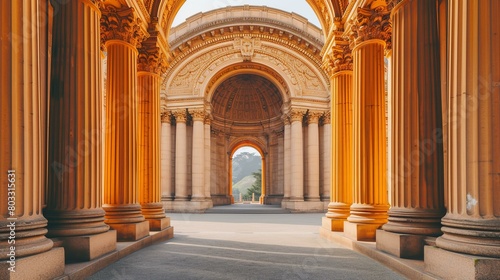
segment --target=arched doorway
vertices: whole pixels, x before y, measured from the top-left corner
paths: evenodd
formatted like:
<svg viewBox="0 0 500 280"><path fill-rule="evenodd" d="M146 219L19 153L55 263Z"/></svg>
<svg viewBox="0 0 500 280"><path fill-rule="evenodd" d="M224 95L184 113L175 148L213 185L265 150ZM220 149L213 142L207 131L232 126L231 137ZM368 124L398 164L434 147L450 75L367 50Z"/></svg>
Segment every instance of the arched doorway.
<svg viewBox="0 0 500 280"><path fill-rule="evenodd" d="M229 155L227 166L228 173L227 182L227 189L228 203L234 203L235 199L232 194L232 159L235 151L244 146L251 146L258 151L262 159L262 176L261 197L258 202L266 203L266 183L269 176L274 171L272 167L268 170L266 162L268 157L278 159L280 154L275 150L270 150L270 144L282 141L283 136L274 132L283 130L283 125L281 120L283 101L282 94L275 84L268 79L256 73L240 73L224 79L215 89L212 95L211 106L212 120L211 124L212 130L218 132L213 136L219 148L221 141L227 147L225 152ZM216 151L215 157L224 157L221 153ZM280 184L276 181L282 181L282 178L275 178L276 185ZM279 190L271 190L278 194ZM224 173L219 168L218 173ZM221 183L219 179L216 185Z"/></svg>
<svg viewBox="0 0 500 280"><path fill-rule="evenodd" d="M229 192L233 197L232 203L247 201L263 203L266 192L265 178L266 174L264 153L260 147L249 141L243 141L235 146L232 150L229 164L231 173L230 177L231 179L229 186L230 187ZM256 198L252 193L252 189L255 189L256 183L259 185Z"/></svg>

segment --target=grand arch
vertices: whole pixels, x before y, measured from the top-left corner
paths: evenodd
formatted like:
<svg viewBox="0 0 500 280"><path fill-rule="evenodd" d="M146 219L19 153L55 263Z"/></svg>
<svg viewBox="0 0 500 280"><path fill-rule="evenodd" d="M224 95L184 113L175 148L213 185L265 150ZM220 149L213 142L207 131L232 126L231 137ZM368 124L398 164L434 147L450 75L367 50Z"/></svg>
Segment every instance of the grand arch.
<svg viewBox="0 0 500 280"><path fill-rule="evenodd" d="M254 23L253 16L242 20L242 30L228 21L209 21L214 24L173 30L170 24L184 1L99 0L37 1L4 1L1 8L0 107L2 184L9 189L1 193L0 253L2 278L7 278L10 226L15 221L17 264L42 264L34 276L22 268L15 276L22 279L59 277L63 272L65 260L85 262L114 251L117 242L172 237L173 231L165 214L171 187L186 186L174 192L174 202L204 204L214 194L203 182L213 182L207 161L229 150L215 151L212 143L218 120L214 114L222 103L212 103L224 83L250 74L275 86L281 97L280 121L272 115L268 138L250 134L268 147L270 177L269 199L295 210L307 205L310 181L309 162L331 167L330 198L321 230L322 236L334 238L340 232L350 240L376 240L376 248L399 258L423 258L426 269L437 276L479 278L483 272L499 275L500 199L498 175L500 171L499 69L499 2L494 0L439 0L431 1L391 0L307 0L321 21L321 32L301 23L300 17L283 17L277 21L268 19L280 14L272 9L241 7L241 14L259 11L266 18ZM320 151L332 150L331 160L315 159L317 147L308 138L316 133L316 119ZM386 126L384 59L388 59L388 130ZM320 188L314 188L313 199L326 199L326 180L319 175ZM105 99L103 85L102 57L107 57ZM236 141L236 135L229 134L223 145ZM447 264L462 261L458 271ZM328 108L331 116L331 134L328 130ZM203 161L193 161L193 157L203 155ZM412 243L414 247L397 246Z"/></svg>
<svg viewBox="0 0 500 280"><path fill-rule="evenodd" d="M174 115L175 125L167 130L170 146L161 145L169 151L162 152L176 159L174 171L167 163L161 168L169 182L163 181L163 203L169 211L201 211L213 205L229 204L234 200L228 187L231 182L230 170L231 166L232 143L243 137L252 137L258 141L266 151L264 163L266 169L264 179L266 192L263 198L264 204L277 204L295 211L324 211L329 203L330 180L328 176L330 168L330 141L324 131L330 131L328 81L326 73L321 67L321 58L319 54L323 44L321 31L308 23L305 19L269 8L264 15L259 7L246 6L221 9L199 15L171 30L170 44L174 57L165 75L162 86L162 110L164 115ZM191 116L192 121L178 127L179 120ZM204 153L196 153L196 144L209 149ZM204 122L205 129L195 130L197 121ZM205 173L203 181L197 179L200 171ZM268 14L277 15L278 19L269 19ZM201 198L195 192L204 193L205 197ZM179 193L188 198L177 199ZM179 169L177 163L182 164L185 168ZM194 142L200 137L205 141ZM187 157L179 163L180 157ZM178 137L179 133L187 138Z"/></svg>

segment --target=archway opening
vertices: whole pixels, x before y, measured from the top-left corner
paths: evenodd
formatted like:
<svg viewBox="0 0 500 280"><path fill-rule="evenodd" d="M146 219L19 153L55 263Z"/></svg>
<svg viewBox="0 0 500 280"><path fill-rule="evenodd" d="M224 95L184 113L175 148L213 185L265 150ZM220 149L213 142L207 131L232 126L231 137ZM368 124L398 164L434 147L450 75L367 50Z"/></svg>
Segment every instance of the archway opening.
<svg viewBox="0 0 500 280"><path fill-rule="evenodd" d="M231 189L230 193L233 195L235 203L253 203L257 202L262 203L263 199L261 199L262 194L265 193L263 181L263 157L260 151L249 144L242 144L242 146L238 146L237 148L233 149L231 169Z"/></svg>

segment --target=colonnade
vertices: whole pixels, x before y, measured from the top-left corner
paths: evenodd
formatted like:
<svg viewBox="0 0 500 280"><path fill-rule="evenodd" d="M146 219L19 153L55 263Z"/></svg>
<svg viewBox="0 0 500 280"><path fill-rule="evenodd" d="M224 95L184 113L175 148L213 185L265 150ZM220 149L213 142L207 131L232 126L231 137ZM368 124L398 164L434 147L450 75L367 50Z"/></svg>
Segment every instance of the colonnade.
<svg viewBox="0 0 500 280"><path fill-rule="evenodd" d="M322 125L327 134L330 130L330 115L322 111L308 110L297 108L292 108L284 118L284 186L282 207L298 211L321 211L325 208L325 204L321 198L329 199L329 192L323 191L330 186L329 180L321 180L324 187L321 192L320 179L323 174L320 167L320 160L324 165L330 166L328 160L329 158L329 145L321 156L320 153L320 142L324 143L328 140L320 137L319 128L319 121L323 120ZM304 137L304 122L307 126L307 137Z"/></svg>
<svg viewBox="0 0 500 280"><path fill-rule="evenodd" d="M212 207L212 203L210 193L210 174L211 170L210 147L210 117L205 112L203 108L197 109L177 109L170 112L164 112L161 119L162 149L162 162L161 167L163 179L162 184L162 202L169 210L178 211L200 211ZM192 126L192 137L188 137L188 120L189 118ZM188 149L191 149L191 165L188 169ZM172 160L172 155L174 155L175 161L175 168L171 168ZM172 129L175 129L175 139L172 139ZM192 139L192 143L188 143L188 139ZM171 127L173 119L175 126ZM172 148L175 153L172 153Z"/></svg>
<svg viewBox="0 0 500 280"><path fill-rule="evenodd" d="M2 259L8 258L6 232L8 224L15 223L15 237L16 277L52 279L63 274L65 260L89 261L115 250L117 241L132 241L148 236L150 231L172 231L160 201L159 164L160 117L159 110L159 76L164 67L155 38L142 29L133 9L99 5L96 1L79 0L58 4L52 8L48 1L22 1L15 5L9 2L2 6L2 18L18 19L19 23L2 26L2 112L1 124L10 132L1 134L2 170L12 170L12 192L10 196L15 197L15 205L9 213L8 207L1 207ZM102 143L103 107L101 48L106 51L108 64L106 92L105 143ZM44 263L35 270L28 268L33 263ZM5 34L17 34L10 40L3 40ZM58 248L53 248L53 241L47 237L57 240ZM53 15L53 24L49 24L48 15ZM48 46L52 46L52 56L50 61ZM6 193L1 193L2 200L7 201ZM2 269L2 275L10 272L6 269ZM51 29L52 43L48 42Z"/></svg>
<svg viewBox="0 0 500 280"><path fill-rule="evenodd" d="M500 71L493 61L500 61L498 30L500 26L494 16L500 9L500 5L495 1L403 1L392 1L389 8L381 1L373 2L371 7L358 9L356 21L350 23L351 36L349 41L345 41L343 27L339 25L330 58L326 65L331 74L332 96L332 179L331 202L324 218L322 232L343 232L344 236L354 240L376 240L377 249L402 258L423 258L428 271L441 277L460 277L472 279L499 274L500 238L500 196L498 192L499 148L500 124L497 120ZM384 54L390 63L389 108L391 117L386 128L384 109ZM390 132L389 138L391 148L388 168L386 161L386 130ZM387 200L387 184L391 189L391 198ZM449 266L450 262L459 262L461 267Z"/></svg>

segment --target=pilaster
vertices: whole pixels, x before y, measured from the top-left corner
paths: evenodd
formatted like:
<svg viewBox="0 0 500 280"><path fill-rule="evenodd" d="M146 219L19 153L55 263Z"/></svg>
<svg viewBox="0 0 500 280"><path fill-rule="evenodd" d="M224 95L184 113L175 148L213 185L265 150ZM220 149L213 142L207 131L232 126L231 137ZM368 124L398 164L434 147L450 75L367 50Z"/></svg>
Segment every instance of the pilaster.
<svg viewBox="0 0 500 280"><path fill-rule="evenodd" d="M160 144L161 152L161 201L172 201L174 197L174 190L172 184L172 153L171 149L172 145L172 135L171 112L163 112L161 115L161 146Z"/></svg>
<svg viewBox="0 0 500 280"><path fill-rule="evenodd" d="M187 186L187 145L186 147L187 135L186 128L187 114L186 110L179 109L181 110L174 111L173 114L176 120L176 136L175 167L175 201L189 201Z"/></svg>
<svg viewBox="0 0 500 280"><path fill-rule="evenodd" d="M305 110L296 109L292 109L290 113L291 131L291 168L291 183L290 201L304 201L304 195L303 184L304 180L303 173L304 172L303 163L304 156L303 155L303 135L302 126L303 118L306 112Z"/></svg>
<svg viewBox="0 0 500 280"><path fill-rule="evenodd" d="M497 271L500 263L500 174L500 97L500 69L498 63L500 56L498 50L500 46L500 23L497 15L500 11L500 3L494 0L478 1L448 1L448 53L447 97L448 103L447 122L447 140L445 144L447 151L447 181L445 201L448 213L442 218L442 236L437 238L436 243L438 250L426 250L424 258L429 271L442 277L448 272L431 265L428 261L446 257L451 263L469 256L469 260L453 273L451 277L461 277L466 274L475 279L486 279L480 272L489 270L493 272ZM477 269L478 265L483 266L481 270Z"/></svg>
<svg viewBox="0 0 500 280"><path fill-rule="evenodd" d="M160 113L160 85L161 81L160 74L164 71L166 62L162 56L159 48L151 44L145 44L139 49L138 64L138 74L137 78L138 84L138 168L138 195L142 213L149 224L150 231L160 231L170 226L169 220L166 216L161 199L160 172L160 134L161 130Z"/></svg>
<svg viewBox="0 0 500 280"><path fill-rule="evenodd" d="M284 126L284 194L283 201L287 201L290 199L291 187L291 162L290 164L291 156L291 129L289 116L285 115L283 118Z"/></svg>
<svg viewBox="0 0 500 280"><path fill-rule="evenodd" d="M353 203L350 208L350 215L344 225L344 231L347 237L357 240L375 240L375 230L387 222L387 211L389 207L387 199L386 166L385 92L384 87L384 51L386 44L385 39L390 38L390 25L388 21L388 12L385 5L385 1L374 1L371 8L358 8L357 19L353 24L352 31L352 41L355 45L352 51L353 65L353 184Z"/></svg>
<svg viewBox="0 0 500 280"><path fill-rule="evenodd" d="M331 150L332 137L331 130L331 111L329 110L323 113L323 115L321 118L322 130L323 128L322 138L320 139L321 147L320 155L322 158L322 169L321 173L323 184L322 193L320 194L321 200L326 203L330 203L331 189L331 173L331 163L332 159Z"/></svg>
<svg viewBox="0 0 500 280"><path fill-rule="evenodd" d="M40 78L43 60L41 50L46 48L40 46L38 39L48 35L39 31L40 7L49 8L48 1L18 1L20 2L9 1L1 3L0 18L10 23L0 25L0 44L2 52L0 59L0 106L1 110L0 123L2 130L0 137L0 167L2 171L0 200L2 205L0 212L0 256L1 264L0 278L7 279L16 277L25 278L56 278L64 273L64 250L60 248L53 248L53 242L45 237L47 222L42 213L42 189L45 184L46 160L45 148L46 130L47 92L42 87ZM37 271L21 270L21 266L48 257L53 258Z"/></svg>
<svg viewBox="0 0 500 280"><path fill-rule="evenodd" d="M308 174L307 179L307 194L306 201L320 201L319 182L320 171L319 150L319 129L318 125L322 112L318 111L309 111L307 117L308 115L308 129L307 154L308 152L307 161L308 159L307 170Z"/></svg>
<svg viewBox="0 0 500 280"><path fill-rule="evenodd" d="M205 170L204 166L205 162L204 157L205 156L204 149L205 148L204 143L205 138L204 135L204 123L205 115L204 111L200 109L201 110L190 110L193 122L193 134L192 157L192 201L205 201L205 192L204 188L205 180Z"/></svg>
<svg viewBox="0 0 500 280"><path fill-rule="evenodd" d="M211 117L209 114L205 114L204 125L204 149L205 173L204 175L205 179L204 187L206 201L207 200L210 202L209 207L212 207L213 205L211 198Z"/></svg>
<svg viewBox="0 0 500 280"><path fill-rule="evenodd" d="M392 135L390 135L392 144L391 205L388 222L382 227L385 231L377 231L377 248L392 253L397 252L397 257L416 258L423 256L423 236L436 236L441 234L440 218L444 215L443 190L443 161L441 111L438 23L435 3L424 1L403 1L394 7L391 15L394 37L392 48L392 102L390 108L392 112ZM402 243L394 242L397 235L408 240ZM391 238L383 238L388 232L392 232ZM407 241L414 236L416 242ZM393 246L401 247L394 251ZM414 246L406 246L413 242Z"/></svg>
<svg viewBox="0 0 500 280"><path fill-rule="evenodd" d="M101 131L102 119L102 100L100 44L100 10L93 2L80 0L69 2L58 6L58 12L54 14L52 71L50 100L49 159L47 205L44 212L48 220L48 236L60 238L65 249L66 259L88 261L116 249L116 235L115 231L106 234L110 227L103 222L105 213L102 207L102 141ZM86 20L74 22L74 18L81 18Z"/></svg>
<svg viewBox="0 0 500 280"><path fill-rule="evenodd" d="M104 198L105 222L118 232L118 240L137 240L149 234L149 225L142 214L140 205L138 201L137 185L138 161L137 153L138 147L137 118L138 114L137 81L137 47L146 35L141 31L139 19L131 8L119 8L109 5L102 8L101 27L101 40L104 44L108 56L106 88L106 133Z"/></svg>

